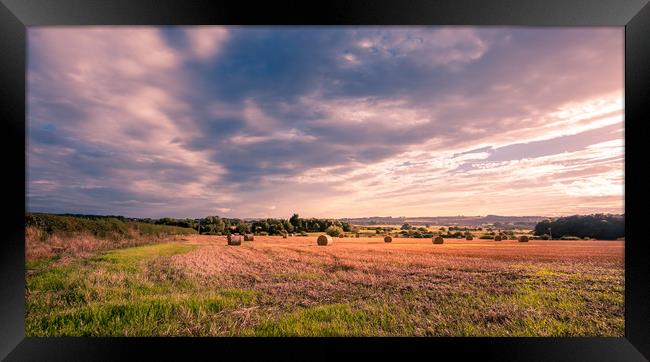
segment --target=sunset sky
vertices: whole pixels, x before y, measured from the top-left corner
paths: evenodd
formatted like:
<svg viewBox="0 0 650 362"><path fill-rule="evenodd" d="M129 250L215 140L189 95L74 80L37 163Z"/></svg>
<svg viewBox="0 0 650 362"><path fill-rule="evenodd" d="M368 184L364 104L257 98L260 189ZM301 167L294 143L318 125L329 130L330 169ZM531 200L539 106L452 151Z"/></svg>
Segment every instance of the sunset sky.
<svg viewBox="0 0 650 362"><path fill-rule="evenodd" d="M418 27L29 27L28 38L27 205L32 212L118 214L133 217L289 217L294 211L305 217L500 215L558 215L624 211L623 28Z"/></svg>

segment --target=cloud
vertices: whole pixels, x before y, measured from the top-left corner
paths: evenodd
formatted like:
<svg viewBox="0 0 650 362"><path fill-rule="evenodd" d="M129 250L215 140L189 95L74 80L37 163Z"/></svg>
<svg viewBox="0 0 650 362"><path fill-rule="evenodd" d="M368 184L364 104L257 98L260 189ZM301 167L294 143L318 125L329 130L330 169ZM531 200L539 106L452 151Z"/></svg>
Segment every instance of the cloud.
<svg viewBox="0 0 650 362"><path fill-rule="evenodd" d="M497 213L538 214L557 212L557 205L568 205L564 211L623 210L622 198L616 191L623 186L623 32L616 28L414 27L169 27L127 27L55 28L41 27L28 30L28 208L33 210L122 214L137 216L203 216L217 212L240 217L300 215L330 217L385 215L493 214Z"/></svg>
<svg viewBox="0 0 650 362"><path fill-rule="evenodd" d="M191 52L198 58L201 60L207 60L217 55L220 50L225 44L228 39L229 32L227 28L223 27L209 26L195 26L191 27L185 27L184 32L189 44Z"/></svg>
<svg viewBox="0 0 650 362"><path fill-rule="evenodd" d="M485 53L488 47L487 40L476 28L457 27L424 28L402 27L397 28L362 30L355 32L356 46L348 51L355 52L344 55L344 59L353 63L362 63L366 61L372 61L378 57L392 61L409 61L432 67L468 63L481 58Z"/></svg>

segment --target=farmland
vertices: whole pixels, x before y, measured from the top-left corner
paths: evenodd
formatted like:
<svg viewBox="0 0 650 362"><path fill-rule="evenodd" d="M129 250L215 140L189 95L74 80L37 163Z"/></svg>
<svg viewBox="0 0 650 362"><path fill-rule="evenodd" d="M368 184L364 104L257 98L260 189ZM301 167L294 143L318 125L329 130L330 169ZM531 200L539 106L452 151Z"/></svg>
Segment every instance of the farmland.
<svg viewBox="0 0 650 362"><path fill-rule="evenodd" d="M225 236L186 235L164 239L157 243L77 255L59 255L28 260L26 334L30 336L418 336L622 336L624 332L624 242L592 240L534 240L530 242L448 239L441 245L433 245L431 239L393 238L393 243L384 243L380 237L335 238L332 246L317 246L315 237L256 236L254 241L244 241L241 246L227 246Z"/></svg>

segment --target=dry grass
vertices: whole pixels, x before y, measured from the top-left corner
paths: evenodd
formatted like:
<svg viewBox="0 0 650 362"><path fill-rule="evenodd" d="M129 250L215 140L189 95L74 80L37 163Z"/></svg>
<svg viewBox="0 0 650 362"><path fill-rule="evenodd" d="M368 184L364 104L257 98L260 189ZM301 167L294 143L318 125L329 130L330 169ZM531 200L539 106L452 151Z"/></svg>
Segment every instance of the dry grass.
<svg viewBox="0 0 650 362"><path fill-rule="evenodd" d="M318 248L311 238L292 238L288 240L271 237L260 237L258 243L235 249L228 249L216 243L172 258L175 267L194 272L197 278L218 278L220 285L229 288L253 289L265 296L260 308L266 308L270 316L280 303L284 309L311 307L330 304L362 303L391 304L405 306L418 312L413 318L426 325L421 318L432 313L446 320L452 317L430 306L458 295L474 298L479 305L494 298L515 295L533 279L540 283L539 289L554 293L564 290L572 290L577 293L597 288L622 298L623 273L623 251L621 242L600 241L582 242L540 241L526 244L510 241L494 244L479 241L449 240L441 247L432 247L428 239L394 239L390 244L374 238L345 239L330 248ZM542 320L554 309L552 302L545 311L496 302L487 310L466 310L494 322L499 320L495 313L509 316L508 320L535 315ZM585 323L585 320L607 324L606 320L623 320L623 305L605 306L588 297L581 302L597 308L584 312L584 316L568 323ZM549 272L552 280L546 285L536 279L540 270ZM623 331L621 326L602 332L606 335L620 335ZM411 295L415 300L405 301Z"/></svg>
<svg viewBox="0 0 650 362"><path fill-rule="evenodd" d="M217 315L189 316L182 321L192 333L172 328L156 335L424 335L447 336L469 335L574 336L622 336L624 331L624 286L623 241L533 241L521 244L516 240L494 243L478 240L447 239L443 245L432 246L430 239L394 238L390 244L379 238L344 238L327 248L318 247L314 237L284 237L257 236L254 243L245 243L239 248L228 247L224 236L189 236L183 244L194 247L191 251L150 260L134 272L149 283L179 283L197 294L227 290L250 291L256 297L241 305L235 304L219 311ZM114 271L101 277L118 286L125 277L122 272ZM175 293L168 291L155 297L160 299Z"/></svg>
<svg viewBox="0 0 650 362"><path fill-rule="evenodd" d="M89 233L77 233L73 236L64 236L56 234L50 235L45 233L40 229L31 226L26 228L25 232L26 252L26 260L33 260L56 257L79 257L88 256L100 251L131 247L161 242L164 240L172 241L181 239L181 237L164 237L142 236L131 230L129 237L123 237L99 238Z"/></svg>

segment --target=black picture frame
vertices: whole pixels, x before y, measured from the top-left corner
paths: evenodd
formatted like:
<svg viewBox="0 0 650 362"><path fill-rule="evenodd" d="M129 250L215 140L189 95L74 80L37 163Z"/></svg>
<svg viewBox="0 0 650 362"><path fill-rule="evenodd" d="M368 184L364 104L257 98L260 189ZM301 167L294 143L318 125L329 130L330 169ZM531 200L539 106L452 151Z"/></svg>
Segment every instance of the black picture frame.
<svg viewBox="0 0 650 362"><path fill-rule="evenodd" d="M300 359L342 356L353 358L377 356L407 358L422 352L427 359L445 356L456 358L545 361L592 360L642 361L650 359L650 267L643 229L645 200L643 166L644 137L648 136L648 109L650 105L650 7L647 0L492 0L488 1L454 0L435 1L411 0L292 2L286 1L259 2L228 0L210 1L154 0L0 0L0 118L4 126L2 149L4 157L3 221L5 236L0 244L0 357L10 361L35 360L111 360L124 358L201 359L247 358L257 353L264 358ZM25 186L25 121L26 27L42 25L147 25L221 24L230 25L256 24L265 25L347 24L352 25L505 25L528 26L625 26L625 202L626 222L625 266L625 337L615 338L267 338L26 338L24 330L25 306L24 194Z"/></svg>

